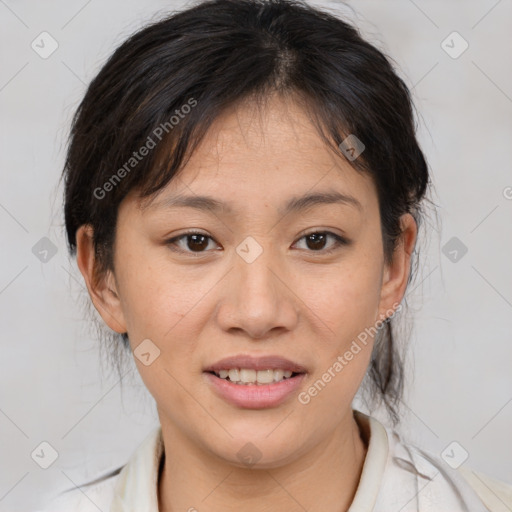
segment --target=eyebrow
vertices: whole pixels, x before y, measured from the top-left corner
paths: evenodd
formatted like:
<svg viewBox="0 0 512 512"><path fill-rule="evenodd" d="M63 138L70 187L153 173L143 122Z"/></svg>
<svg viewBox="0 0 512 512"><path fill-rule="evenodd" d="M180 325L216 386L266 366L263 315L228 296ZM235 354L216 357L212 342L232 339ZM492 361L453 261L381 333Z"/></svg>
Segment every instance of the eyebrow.
<svg viewBox="0 0 512 512"><path fill-rule="evenodd" d="M361 211L363 208L361 203L354 197L349 195L330 191L332 192L323 192L313 193L291 198L284 206L279 209L280 215L302 211L321 204L342 204L354 207ZM218 200L212 197L200 195L178 195L165 198L151 206L152 209L163 209L179 207L187 207L197 209L202 211L207 210L234 215L236 210L229 204Z"/></svg>

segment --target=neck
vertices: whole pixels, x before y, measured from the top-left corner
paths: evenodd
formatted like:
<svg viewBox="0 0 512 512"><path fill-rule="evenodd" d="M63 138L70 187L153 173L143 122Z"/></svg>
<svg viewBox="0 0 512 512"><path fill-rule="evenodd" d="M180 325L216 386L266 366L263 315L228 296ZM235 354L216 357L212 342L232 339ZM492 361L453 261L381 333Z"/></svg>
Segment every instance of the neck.
<svg viewBox="0 0 512 512"><path fill-rule="evenodd" d="M343 512L348 510L355 494L359 481L367 450L367 443L350 411L334 431L319 444L288 464L269 469L242 468L207 454L171 425L162 424L164 450L167 455L163 457L158 483L159 512L193 511L226 512L243 510L247 512L265 511L310 512Z"/></svg>

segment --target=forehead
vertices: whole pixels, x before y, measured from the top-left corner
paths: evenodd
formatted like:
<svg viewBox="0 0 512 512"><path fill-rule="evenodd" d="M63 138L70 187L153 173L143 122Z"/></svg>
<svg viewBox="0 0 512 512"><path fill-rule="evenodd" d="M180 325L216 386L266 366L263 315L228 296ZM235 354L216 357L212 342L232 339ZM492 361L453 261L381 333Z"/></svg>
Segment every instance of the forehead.
<svg viewBox="0 0 512 512"><path fill-rule="evenodd" d="M292 210L294 206L305 206L308 200L298 199L304 195L331 196L339 202L364 209L366 203L377 198L372 178L367 175L355 170L341 153L337 154L327 146L305 111L295 102L273 96L262 109L253 103L247 103L231 107L216 119L184 167L165 187L152 197L140 202L142 212L155 211L162 207L197 205L202 203L205 208L223 209L227 212L236 213L236 209L246 207L252 204L271 204ZM218 198L217 204L204 197ZM194 200L193 196L203 196Z"/></svg>

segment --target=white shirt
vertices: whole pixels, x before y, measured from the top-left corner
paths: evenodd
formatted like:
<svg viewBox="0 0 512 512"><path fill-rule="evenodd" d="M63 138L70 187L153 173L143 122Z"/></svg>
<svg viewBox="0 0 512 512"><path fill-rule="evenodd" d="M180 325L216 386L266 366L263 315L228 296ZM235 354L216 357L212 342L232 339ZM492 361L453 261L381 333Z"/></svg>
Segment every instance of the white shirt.
<svg viewBox="0 0 512 512"><path fill-rule="evenodd" d="M354 416L363 434L368 441L368 448L356 494L348 512L512 512L512 486L476 472L462 466L457 470L451 468L441 457L402 442L398 433L387 428L374 418L354 410ZM160 462L164 449L161 425L151 432L135 451L125 465L95 481L62 493L40 512L152 512L158 512L157 488Z"/></svg>

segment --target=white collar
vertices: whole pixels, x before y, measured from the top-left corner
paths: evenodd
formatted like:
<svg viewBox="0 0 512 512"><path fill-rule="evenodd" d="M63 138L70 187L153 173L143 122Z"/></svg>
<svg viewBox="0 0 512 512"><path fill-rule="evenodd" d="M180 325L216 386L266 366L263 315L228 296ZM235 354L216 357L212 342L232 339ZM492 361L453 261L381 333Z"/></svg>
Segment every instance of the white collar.
<svg viewBox="0 0 512 512"><path fill-rule="evenodd" d="M110 512L158 512L158 497L157 493L158 479L161 459L164 449L161 426L158 426L146 437L133 454L129 461L122 469L118 476L114 491ZM359 484L355 496L348 512L366 512L372 510L376 502L379 490L377 483L381 481L385 468L388 455L388 437L384 426L375 419L358 411L354 411L354 416L365 436L369 440L367 452Z"/></svg>
<svg viewBox="0 0 512 512"><path fill-rule="evenodd" d="M368 446L359 483L353 500L348 512L389 512L389 510L399 510L403 512L436 512L448 510L452 512L484 512L488 510L465 479L457 471L452 469L439 457L402 442L398 433L383 426L378 420L359 411L354 411L354 417ZM157 426L138 447L116 478L111 504L110 512L158 512L158 481L160 465L164 449L161 426Z"/></svg>

